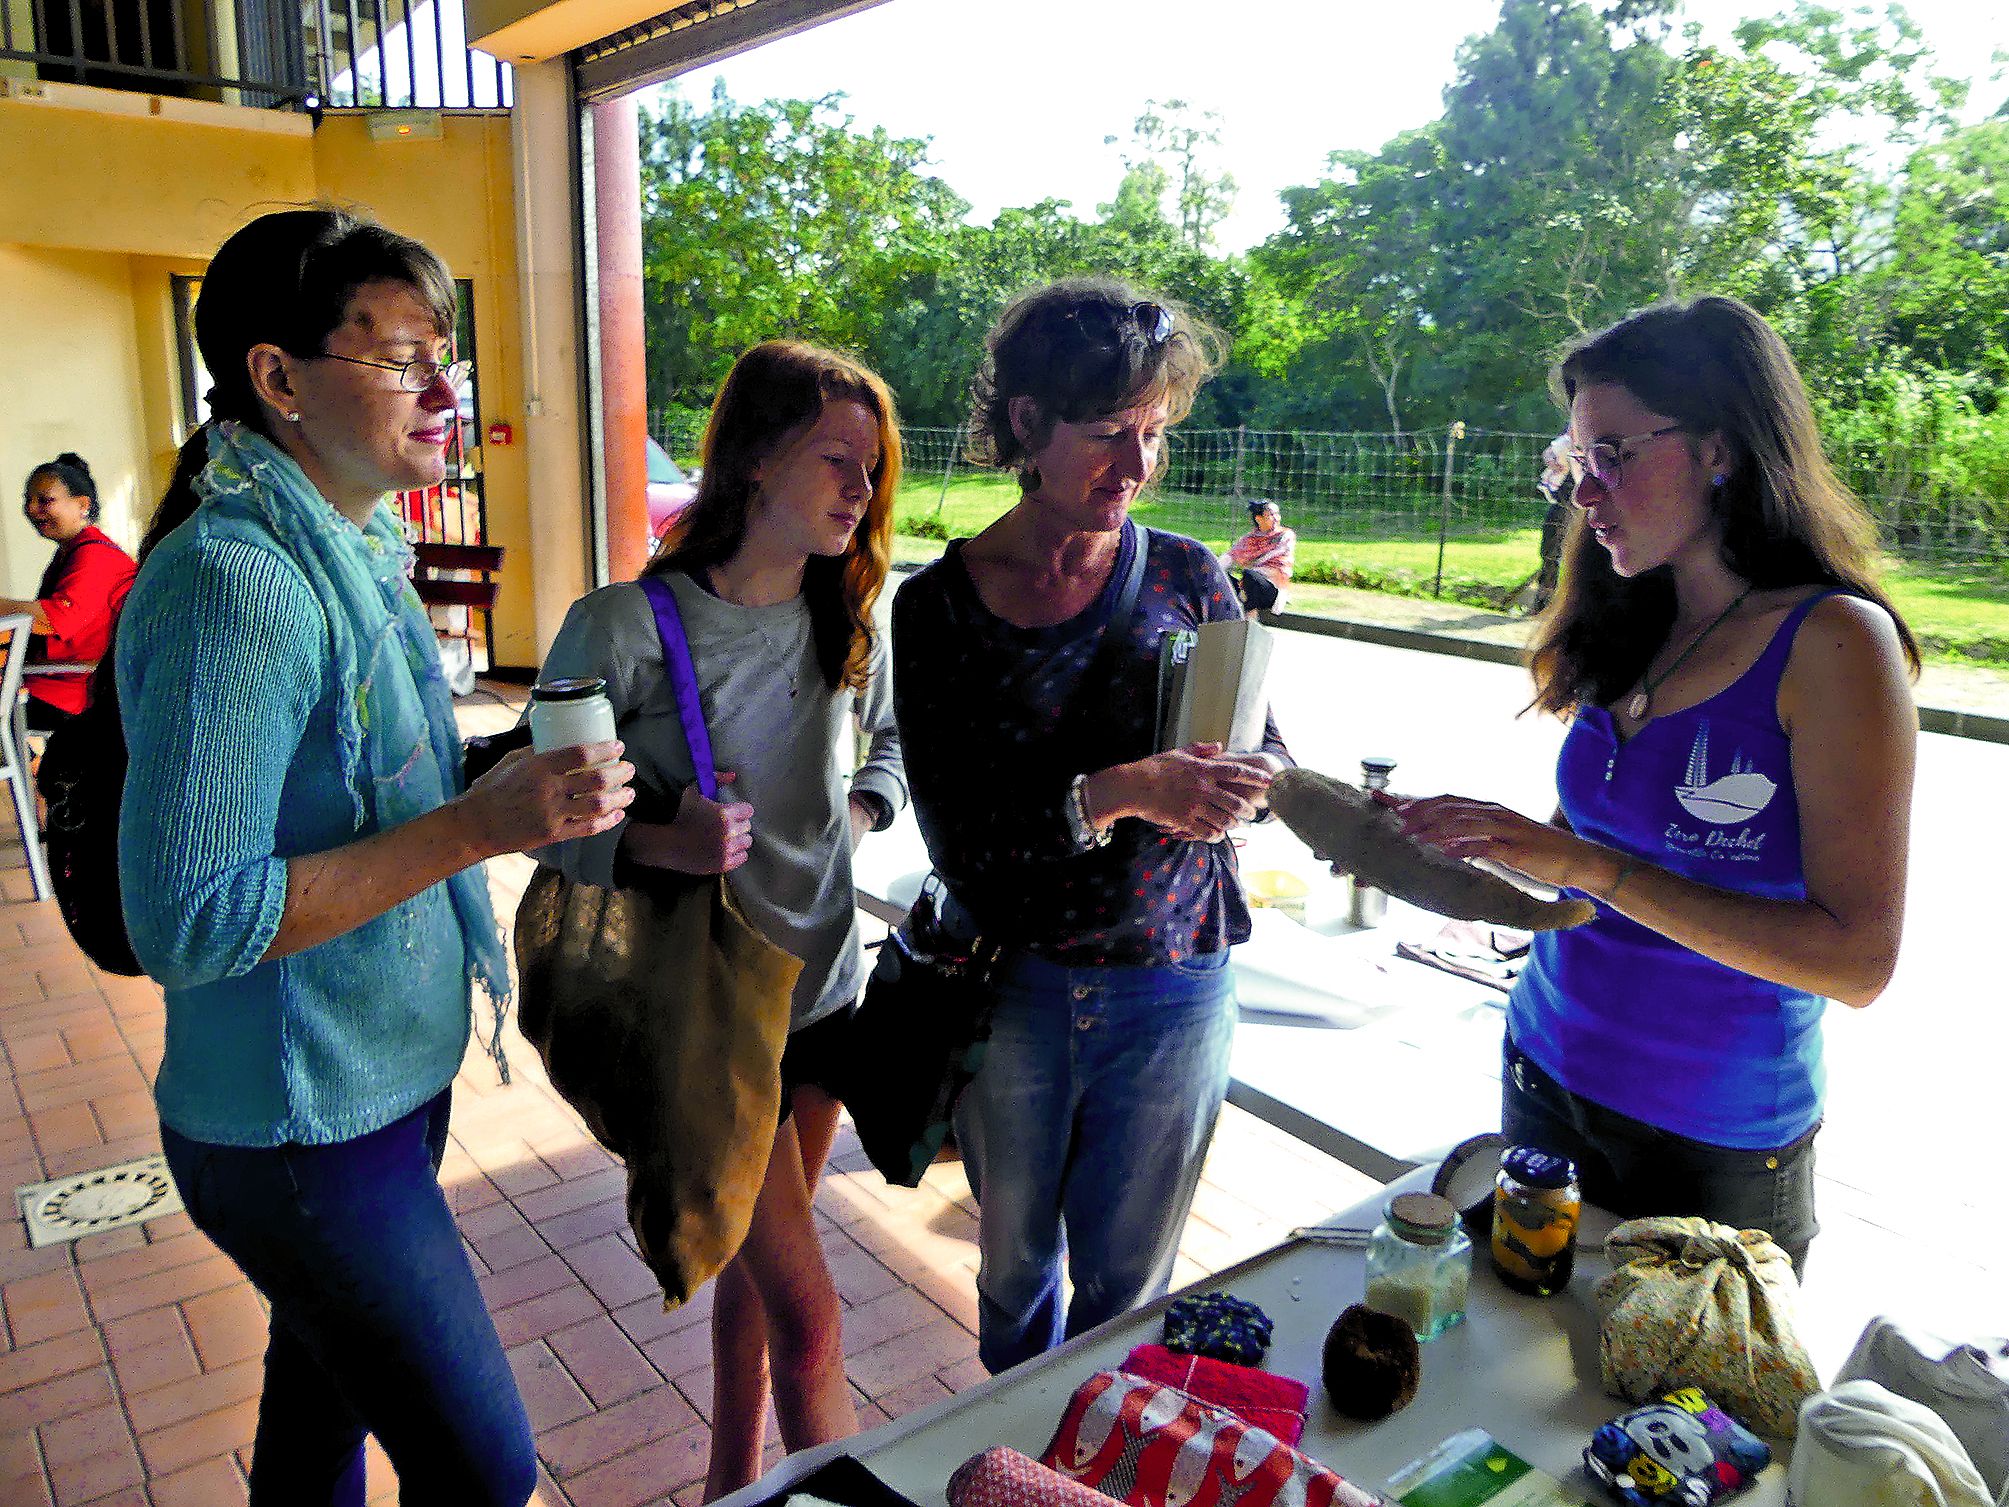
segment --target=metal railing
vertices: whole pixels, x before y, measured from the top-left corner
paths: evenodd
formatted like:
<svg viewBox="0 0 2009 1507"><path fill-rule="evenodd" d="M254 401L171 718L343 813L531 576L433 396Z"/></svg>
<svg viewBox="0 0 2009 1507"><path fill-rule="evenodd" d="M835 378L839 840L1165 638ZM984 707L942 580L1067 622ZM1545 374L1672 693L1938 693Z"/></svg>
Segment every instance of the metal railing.
<svg viewBox="0 0 2009 1507"><path fill-rule="evenodd" d="M0 0L0 74L26 72L35 79L300 109L508 109L513 103L513 76L508 64L468 47L463 0L106 0Z"/></svg>
<svg viewBox="0 0 2009 1507"><path fill-rule="evenodd" d="M308 107L313 94L300 45L298 19L287 5L244 0L233 6L203 0L0 0L0 64L26 65L34 79L280 106ZM0 73L22 73L24 69L0 66Z"/></svg>
<svg viewBox="0 0 2009 1507"><path fill-rule="evenodd" d="M320 81L320 104L330 108L507 109L513 102L513 73L506 63L468 47L462 0L305 0L300 6L309 55L315 60L314 76Z"/></svg>

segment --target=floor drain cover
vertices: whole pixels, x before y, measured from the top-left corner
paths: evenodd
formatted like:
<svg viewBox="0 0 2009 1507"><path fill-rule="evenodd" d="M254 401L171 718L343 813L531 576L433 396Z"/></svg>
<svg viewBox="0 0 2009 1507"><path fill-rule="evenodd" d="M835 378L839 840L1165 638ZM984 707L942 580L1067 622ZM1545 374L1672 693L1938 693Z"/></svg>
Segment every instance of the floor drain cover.
<svg viewBox="0 0 2009 1507"><path fill-rule="evenodd" d="M183 1203L161 1156L153 1157L20 1188L16 1194L33 1249L121 1228L183 1211Z"/></svg>

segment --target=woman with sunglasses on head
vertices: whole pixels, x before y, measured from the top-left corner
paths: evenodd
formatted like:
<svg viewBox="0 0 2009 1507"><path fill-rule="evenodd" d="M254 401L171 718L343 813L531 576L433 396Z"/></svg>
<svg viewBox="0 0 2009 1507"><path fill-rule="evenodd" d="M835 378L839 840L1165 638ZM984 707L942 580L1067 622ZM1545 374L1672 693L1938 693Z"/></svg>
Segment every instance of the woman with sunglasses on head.
<svg viewBox="0 0 2009 1507"><path fill-rule="evenodd" d="M1227 951L1250 932L1229 831L1257 816L1286 753L1271 724L1262 753L1228 754L1215 744L1154 753L1160 645L1165 634L1243 614L1218 560L1197 541L1137 527L1127 516L1160 465L1168 426L1184 416L1218 360L1218 336L1185 313L1111 279L1064 280L1018 298L992 329L975 389L971 431L977 457L1016 474L1022 495L1008 514L903 584L893 606L897 709L916 809L954 930L1005 944L992 1035L980 1070L955 1111L955 1130L980 1207L980 1355L999 1372L1164 1291L1224 1093L1236 1008ZM1062 1260L1075 1290L1062 1314Z"/></svg>
<svg viewBox="0 0 2009 1507"><path fill-rule="evenodd" d="M1557 766L1561 808L1547 825L1485 802L1451 796L1395 802L1408 831L1458 857L1490 859L1596 902L1595 919L1573 930L1538 934L1509 1004L1502 1117L1507 1138L1575 1158L1587 1197L1623 1215L1695 1215L1768 1232L1800 1265L1816 1232L1812 1145L1822 1114L1821 1016L1828 1000L1866 1007L1889 983L1901 934L1917 722L1908 681L1919 665L1914 639L1874 580L1875 529L1824 460L1805 387L1783 342L1758 314L1731 298L1707 297L1648 308L1581 342L1560 361L1555 382L1569 409L1574 505L1560 589L1530 652L1538 708L1572 719Z"/></svg>
<svg viewBox="0 0 2009 1507"><path fill-rule="evenodd" d="M100 505L95 481L81 456L67 452L31 471L24 489L23 514L38 533L58 545L33 600L0 600L0 615L22 614L32 617L30 659L23 683L27 727L46 733L82 712L87 699L90 677L81 673L36 673L36 663L93 664L103 656L137 568L133 559L114 539L97 528Z"/></svg>
<svg viewBox="0 0 2009 1507"><path fill-rule="evenodd" d="M452 279L425 246L339 210L305 209L266 214L230 237L211 261L194 315L198 348L215 379L210 420L189 439L141 552L142 567L115 638L116 690L130 754L119 829L121 890L134 953L166 992L166 1044L155 1087L166 1159L195 1224L240 1266L270 1304L270 1334L249 1485L253 1504L362 1504L366 1432L385 1448L405 1501L521 1505L535 1489L536 1460L527 1416L437 1176L478 983L500 1021L509 973L482 871L485 858L608 830L631 799L618 742L510 758L464 791L461 746L431 627L408 581L411 555L385 495L439 484L456 409Z"/></svg>
<svg viewBox="0 0 2009 1507"><path fill-rule="evenodd" d="M610 888L639 867L728 876L735 901L763 936L802 961L782 1067L782 1115L744 1246L718 1278L713 1307L714 1391L708 1501L760 1476L770 1389L784 1443L791 1452L854 1433L858 1423L843 1364L839 1299L818 1238L811 1202L835 1133L839 1104L831 1091L845 1019L865 980L850 856L865 832L889 826L906 799L899 740L894 730L888 647L872 616L888 567L902 448L893 397L878 376L849 359L804 343L771 340L744 353L720 387L706 432L699 490L646 570L669 583L685 626L721 788L715 801L699 790L653 610L642 586L623 582L575 603L544 664L542 676L602 678L650 806L616 831L541 856L575 879ZM854 722L871 737L867 759L847 783L838 773L852 761Z"/></svg>

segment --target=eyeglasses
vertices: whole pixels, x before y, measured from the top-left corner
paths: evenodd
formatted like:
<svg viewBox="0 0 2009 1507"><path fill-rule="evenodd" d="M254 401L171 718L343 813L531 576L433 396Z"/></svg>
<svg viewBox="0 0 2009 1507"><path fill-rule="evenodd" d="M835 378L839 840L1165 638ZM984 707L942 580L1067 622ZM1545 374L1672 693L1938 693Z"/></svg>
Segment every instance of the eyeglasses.
<svg viewBox="0 0 2009 1507"><path fill-rule="evenodd" d="M1603 489L1608 492L1623 484L1624 447L1638 446L1655 439L1684 430L1686 425L1672 424L1648 432L1595 443L1586 451L1570 447L1564 458L1573 484L1579 487L1587 475Z"/></svg>
<svg viewBox="0 0 2009 1507"><path fill-rule="evenodd" d="M1095 316L1107 321L1113 333L1127 320L1148 345L1155 347L1165 344L1175 332L1176 322L1171 312L1163 306L1151 301L1140 302L1126 308L1106 302L1097 301L1061 311L1061 317L1078 322L1087 316Z"/></svg>
<svg viewBox="0 0 2009 1507"><path fill-rule="evenodd" d="M399 373L402 390L417 393L424 392L443 376L451 390L458 392L467 384L472 372L473 361L464 359L443 363L425 357L402 363L377 361L323 352L320 357Z"/></svg>

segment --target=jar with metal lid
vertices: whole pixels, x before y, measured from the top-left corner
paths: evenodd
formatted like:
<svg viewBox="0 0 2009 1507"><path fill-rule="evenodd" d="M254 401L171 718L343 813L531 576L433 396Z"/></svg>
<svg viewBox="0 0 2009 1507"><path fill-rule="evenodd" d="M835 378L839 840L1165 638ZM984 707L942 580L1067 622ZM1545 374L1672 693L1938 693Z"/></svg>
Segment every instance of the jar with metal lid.
<svg viewBox="0 0 2009 1507"><path fill-rule="evenodd" d="M1491 1237L1492 1260L1503 1282L1517 1291L1548 1297L1565 1289L1573 1273L1575 1238L1581 1214L1581 1197L1575 1165L1570 1159L1529 1146L1516 1146L1504 1152L1496 1185Z"/></svg>
<svg viewBox="0 0 2009 1507"><path fill-rule="evenodd" d="M606 681L595 676L542 681L532 688L529 717L533 746L538 753L576 745L613 741L617 736L614 712L606 693Z"/></svg>
<svg viewBox="0 0 2009 1507"><path fill-rule="evenodd" d="M1373 1231L1367 1247L1365 1297L1366 1306L1405 1320L1419 1342L1427 1342L1463 1320L1472 1264L1471 1242L1458 1222L1457 1211L1447 1199L1428 1193L1405 1193L1392 1196L1385 1205L1383 1222Z"/></svg>
<svg viewBox="0 0 2009 1507"><path fill-rule="evenodd" d="M1385 915L1387 897L1384 891L1362 883L1354 876L1347 876L1344 893L1348 921L1353 927L1368 928L1380 925ZM1387 790L1397 760L1382 756L1372 756L1361 759L1362 790L1369 793Z"/></svg>

